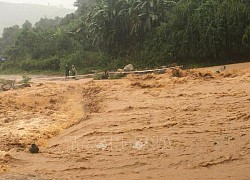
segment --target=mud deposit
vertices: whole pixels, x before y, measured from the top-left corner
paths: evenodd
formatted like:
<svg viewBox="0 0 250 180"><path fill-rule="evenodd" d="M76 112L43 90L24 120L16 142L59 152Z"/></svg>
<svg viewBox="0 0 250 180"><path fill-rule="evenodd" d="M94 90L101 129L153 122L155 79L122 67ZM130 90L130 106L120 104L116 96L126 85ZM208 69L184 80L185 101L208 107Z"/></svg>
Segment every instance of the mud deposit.
<svg viewBox="0 0 250 180"><path fill-rule="evenodd" d="M59 179L250 179L250 159L250 68L235 70L229 70L219 74L203 70L181 71L181 77L173 77L171 72L161 75L130 76L120 80L108 80L94 81L90 79L74 81L35 81L30 88L0 92L0 179L32 179L36 180ZM29 154L28 149L31 143L38 144L41 152L37 154Z"/></svg>

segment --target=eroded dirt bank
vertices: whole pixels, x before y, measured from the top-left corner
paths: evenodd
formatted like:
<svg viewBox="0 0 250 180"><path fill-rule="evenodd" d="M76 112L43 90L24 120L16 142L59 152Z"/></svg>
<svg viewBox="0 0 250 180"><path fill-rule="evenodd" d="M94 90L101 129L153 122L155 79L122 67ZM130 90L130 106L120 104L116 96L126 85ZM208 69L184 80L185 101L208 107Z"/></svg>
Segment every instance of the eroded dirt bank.
<svg viewBox="0 0 250 180"><path fill-rule="evenodd" d="M125 79L119 80L94 81L90 80L34 83L31 88L0 93L0 129L1 151L0 156L2 173L0 179L118 179L249 179L250 159L250 69L234 71L227 71L221 74L217 74L200 71L189 71L181 72L183 77L171 77L171 73L159 75L130 76ZM27 152L28 145L34 142L40 146L41 153L32 155Z"/></svg>

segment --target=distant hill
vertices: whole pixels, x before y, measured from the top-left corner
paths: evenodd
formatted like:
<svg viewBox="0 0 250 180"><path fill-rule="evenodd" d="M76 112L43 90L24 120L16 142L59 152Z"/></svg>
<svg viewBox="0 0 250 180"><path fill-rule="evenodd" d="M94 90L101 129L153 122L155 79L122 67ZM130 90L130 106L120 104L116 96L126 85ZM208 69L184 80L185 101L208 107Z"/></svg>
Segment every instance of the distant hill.
<svg viewBox="0 0 250 180"><path fill-rule="evenodd" d="M0 0L0 38L2 35L3 29L6 27L11 27L9 26L17 25L21 26L25 21L25 20L29 20L34 26L34 23L45 17L49 18L53 18L57 16L62 17L75 11L73 9L69 9L61 8L50 6L37 5L27 4L12 3L2 2Z"/></svg>

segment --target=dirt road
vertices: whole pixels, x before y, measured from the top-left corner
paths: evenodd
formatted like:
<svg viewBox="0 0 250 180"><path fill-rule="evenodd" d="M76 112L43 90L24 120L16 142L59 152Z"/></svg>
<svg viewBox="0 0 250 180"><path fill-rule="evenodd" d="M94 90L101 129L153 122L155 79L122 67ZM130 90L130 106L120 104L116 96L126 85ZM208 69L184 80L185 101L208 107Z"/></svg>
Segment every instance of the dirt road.
<svg viewBox="0 0 250 180"><path fill-rule="evenodd" d="M218 74L205 70L181 71L182 77L172 77L171 72L161 75L130 76L120 80L110 80L94 81L90 79L74 81L35 82L31 88L0 93L0 173L0 179L139 179L250 179L250 160L250 67L249 63L240 68L230 69ZM31 143L35 143L39 145L41 152L33 155L28 153L28 148Z"/></svg>

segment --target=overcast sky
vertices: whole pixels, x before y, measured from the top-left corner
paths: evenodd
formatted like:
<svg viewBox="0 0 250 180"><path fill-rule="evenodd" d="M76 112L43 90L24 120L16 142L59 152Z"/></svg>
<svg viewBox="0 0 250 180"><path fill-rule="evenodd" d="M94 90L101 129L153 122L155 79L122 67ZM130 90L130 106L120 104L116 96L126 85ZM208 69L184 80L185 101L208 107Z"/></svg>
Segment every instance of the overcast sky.
<svg viewBox="0 0 250 180"><path fill-rule="evenodd" d="M21 3L38 4L44 5L57 6L57 7L61 6L65 8L72 8L70 9L74 8L73 5L75 1L76 0L0 0L1 1L13 3Z"/></svg>

